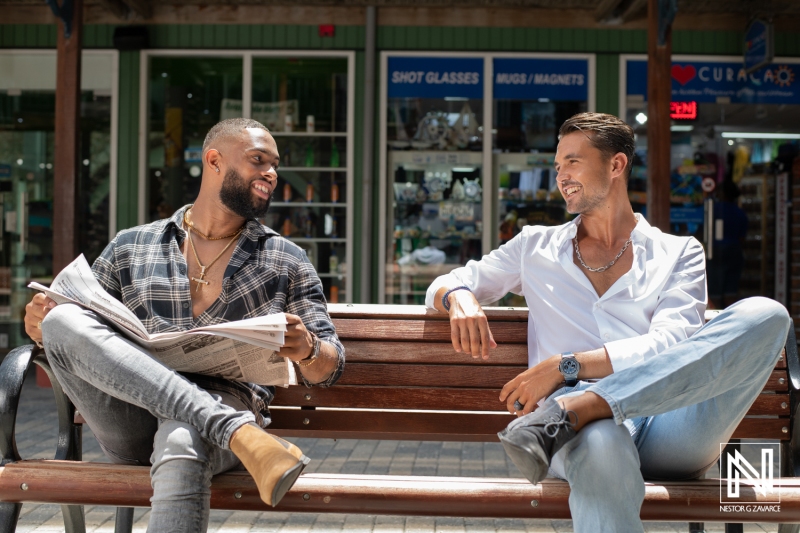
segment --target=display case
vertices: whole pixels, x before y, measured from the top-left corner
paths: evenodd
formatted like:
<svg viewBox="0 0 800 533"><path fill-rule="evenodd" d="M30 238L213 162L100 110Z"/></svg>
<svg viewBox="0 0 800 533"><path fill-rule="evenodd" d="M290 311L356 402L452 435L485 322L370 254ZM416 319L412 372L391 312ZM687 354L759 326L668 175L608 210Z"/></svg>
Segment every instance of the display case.
<svg viewBox="0 0 800 533"><path fill-rule="evenodd" d="M220 120L244 116L259 121L269 129L276 142L281 157L277 184L269 211L261 222L302 247L319 275L325 296L330 303L352 302L352 245L354 52L291 51L271 52L201 52L149 51L143 53L149 69L148 137L150 142L144 167L149 211L140 215L151 220L167 217L179 206L192 202L198 193L202 168L202 142L208 130Z"/></svg>
<svg viewBox="0 0 800 533"><path fill-rule="evenodd" d="M483 255L484 219L484 128L483 89L484 59L472 57L391 57L387 59L388 79L387 98L383 100L385 162L385 222L386 236L383 290L387 304L423 304L427 288L434 278Z"/></svg>

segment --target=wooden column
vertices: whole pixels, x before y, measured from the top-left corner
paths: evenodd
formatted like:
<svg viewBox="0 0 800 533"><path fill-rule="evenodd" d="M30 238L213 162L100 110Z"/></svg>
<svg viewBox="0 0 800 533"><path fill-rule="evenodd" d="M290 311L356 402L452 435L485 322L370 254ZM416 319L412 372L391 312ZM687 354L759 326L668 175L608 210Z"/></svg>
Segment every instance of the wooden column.
<svg viewBox="0 0 800 533"><path fill-rule="evenodd" d="M53 240L53 275L57 274L78 255L77 236L77 215L80 125L80 117L82 25L83 0L73 0L71 31L69 38L65 37L65 24L61 21L57 22L57 67L55 123L54 197Z"/></svg>
<svg viewBox="0 0 800 533"><path fill-rule="evenodd" d="M650 224L668 233L670 217L670 160L671 144L669 106L671 98L671 25L667 28L664 44L658 45L659 0L648 0L648 119L647 123L648 141L647 163L648 175L647 217Z"/></svg>

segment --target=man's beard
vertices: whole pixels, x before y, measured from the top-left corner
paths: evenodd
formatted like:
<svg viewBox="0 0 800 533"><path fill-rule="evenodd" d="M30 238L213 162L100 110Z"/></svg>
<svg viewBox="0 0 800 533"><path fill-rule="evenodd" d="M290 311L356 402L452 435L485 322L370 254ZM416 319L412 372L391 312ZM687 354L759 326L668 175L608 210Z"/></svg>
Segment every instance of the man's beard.
<svg viewBox="0 0 800 533"><path fill-rule="evenodd" d="M252 219L264 217L268 211L272 199L272 195L266 200L256 197L252 192L249 185L240 174L233 169L226 171L221 189L219 194L221 202L229 209L237 215L247 219Z"/></svg>

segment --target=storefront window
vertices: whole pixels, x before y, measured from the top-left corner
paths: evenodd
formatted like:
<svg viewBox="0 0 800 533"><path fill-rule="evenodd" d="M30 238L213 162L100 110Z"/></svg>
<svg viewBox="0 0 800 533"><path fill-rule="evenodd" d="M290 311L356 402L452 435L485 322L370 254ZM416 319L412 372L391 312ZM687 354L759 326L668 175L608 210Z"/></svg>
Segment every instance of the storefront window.
<svg viewBox="0 0 800 533"><path fill-rule="evenodd" d="M242 116L243 59L239 57L167 57L155 56L150 58L147 152L147 219L151 221L171 216L178 208L193 201L199 192L202 169L202 144L209 129L222 119Z"/></svg>
<svg viewBox="0 0 800 533"><path fill-rule="evenodd" d="M798 154L800 114L800 71L797 64L778 61L751 74L744 74L740 60L702 60L686 57L674 60L672 68L671 139L671 197L670 220L672 233L697 237L706 246L709 296L713 307L723 307L750 295L774 296L774 270L770 267L775 261L775 181L781 166ZM647 188L647 92L646 59L626 59L626 105L624 116L636 133L636 155L629 185L629 196L636 211L646 214ZM746 215L746 223L736 222Z"/></svg>
<svg viewBox="0 0 800 533"><path fill-rule="evenodd" d="M304 249L321 278L325 295L329 302L351 301L350 278L352 218L352 99L353 53L336 52L313 55L271 55L247 52L240 56L187 56L183 57L149 56L149 122L147 162L148 218L152 220L168 217L181 206L193 202L199 192L202 172L202 145L207 132L221 120L247 116L264 124L275 138L281 158L278 183L269 212L261 222L290 239ZM244 79L245 65L251 74L248 82ZM249 91L244 91L244 83L250 83Z"/></svg>
<svg viewBox="0 0 800 533"><path fill-rule="evenodd" d="M276 57L255 57L253 61L253 99L251 117L264 123L274 134L281 156L280 181L275 200L264 222L305 249L308 256L321 278L328 302L348 301L348 248L346 231L348 224L348 59L338 57L323 58L311 57L288 58Z"/></svg>
<svg viewBox="0 0 800 533"><path fill-rule="evenodd" d="M26 284L32 279L48 285L52 278L52 230L54 175L54 141L56 52L26 53L0 52L0 68L5 74L0 81L0 354L6 353L10 348L29 342L22 322L24 307L32 295ZM111 164L112 76L115 71L115 54L88 52L82 58L83 67L81 103L80 160L78 212L79 249L91 264L109 241Z"/></svg>
<svg viewBox="0 0 800 533"><path fill-rule="evenodd" d="M387 247L386 280L386 303L423 304L427 287L435 277L482 256L483 214L483 87L484 60L480 58L390 57L388 61L388 80L387 127L389 214L390 239Z"/></svg>

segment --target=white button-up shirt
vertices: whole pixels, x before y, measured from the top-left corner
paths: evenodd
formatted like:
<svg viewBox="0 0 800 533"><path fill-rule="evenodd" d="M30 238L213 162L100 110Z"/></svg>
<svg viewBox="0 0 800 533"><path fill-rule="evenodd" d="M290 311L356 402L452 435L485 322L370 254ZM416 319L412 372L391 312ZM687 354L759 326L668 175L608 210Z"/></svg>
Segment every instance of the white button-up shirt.
<svg viewBox="0 0 800 533"><path fill-rule="evenodd" d="M483 305L495 302L510 292L524 296L529 308L528 335L529 365L534 365L551 356L565 351L580 352L606 347L615 373L659 354L667 348L689 337L703 325L707 301L704 251L697 239L666 234L648 224L644 217L638 215L638 222L631 235L634 258L631 268L600 297L581 268L573 263L573 239L577 232L579 218L557 227L527 226L514 238L478 261L471 261L466 265L436 279L427 291L426 305L432 309L436 292L442 287L468 286Z"/></svg>

